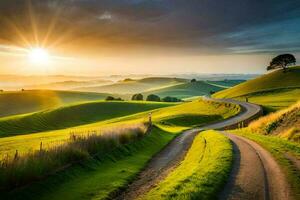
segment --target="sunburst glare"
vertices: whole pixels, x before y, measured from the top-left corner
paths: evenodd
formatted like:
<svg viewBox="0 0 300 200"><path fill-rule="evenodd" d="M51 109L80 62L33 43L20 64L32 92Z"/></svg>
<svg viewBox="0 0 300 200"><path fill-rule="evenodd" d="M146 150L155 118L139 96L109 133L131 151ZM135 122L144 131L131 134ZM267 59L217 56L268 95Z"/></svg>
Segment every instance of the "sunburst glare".
<svg viewBox="0 0 300 200"><path fill-rule="evenodd" d="M29 50L28 56L29 60L33 63L40 64L47 64L49 61L49 57L50 57L47 51L48 50L46 50L42 48L33 48Z"/></svg>

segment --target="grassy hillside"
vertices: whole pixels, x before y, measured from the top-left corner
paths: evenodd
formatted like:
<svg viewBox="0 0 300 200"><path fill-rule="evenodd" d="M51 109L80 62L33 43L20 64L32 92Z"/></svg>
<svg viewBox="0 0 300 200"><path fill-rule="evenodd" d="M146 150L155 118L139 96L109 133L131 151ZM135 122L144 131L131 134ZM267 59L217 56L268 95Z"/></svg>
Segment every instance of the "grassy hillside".
<svg viewBox="0 0 300 200"><path fill-rule="evenodd" d="M68 129L55 130L46 132L41 132L33 134L6 137L0 138L0 158L7 154L14 154L16 148L21 153L27 152L30 150L38 149L41 141L42 141L45 147L55 145L64 141L70 137L70 133L87 134L95 131L103 130L130 124L143 123L148 121L149 111L138 113L131 115L125 116L120 113L120 117L105 120L86 125L73 127ZM152 111L152 119L154 123L163 128L178 132L191 127L205 124L214 121L230 117L238 113L240 109L239 106L231 105L225 105L220 103L199 100L168 107L157 109ZM16 124L10 127L14 129L18 128L18 122L14 121ZM199 121L191 120L190 119L195 116ZM60 118L55 121L57 122L64 121ZM39 128L43 128L45 126L38 124ZM25 126L30 130L31 126ZM22 129L18 130L22 132ZM122 109L121 105L119 108Z"/></svg>
<svg viewBox="0 0 300 200"><path fill-rule="evenodd" d="M169 132L165 130L154 128L153 131L142 139L119 148L105 155L98 155L92 159L73 166L67 170L59 172L45 180L32 184L27 187L23 187L17 190L14 190L10 192L1 192L2 197L5 199L37 199L50 200L54 199L58 200L73 199L71 200L92 199L110 199L108 197L119 189L125 187L144 167L151 158L176 136L176 133Z"/></svg>
<svg viewBox="0 0 300 200"><path fill-rule="evenodd" d="M236 98L244 101L247 96L249 101L263 105L270 110L274 110L286 107L297 101L300 97L300 91L299 93L300 85L300 67L292 67L285 73L281 70L275 71L257 78L240 84L236 86L219 92L213 95L214 97L219 98Z"/></svg>
<svg viewBox="0 0 300 200"><path fill-rule="evenodd" d="M242 83L246 81L244 80L233 80L213 81L208 80L207 82L206 80L207 83L218 86L226 88L229 88Z"/></svg>
<svg viewBox="0 0 300 200"><path fill-rule="evenodd" d="M144 91L152 90L164 87L180 84L187 82L187 80L185 79L171 78L157 77L153 77L151 78L147 78L136 80L126 80L122 81L112 84L103 86L91 87L85 87L79 88L76 90L85 91L96 92L107 93L128 94L146 92Z"/></svg>
<svg viewBox="0 0 300 200"><path fill-rule="evenodd" d="M55 107L71 103L83 101L92 101L104 99L108 95L106 94L92 93L82 92L58 91L44 90L27 90L29 91L0 92L0 117L38 111Z"/></svg>
<svg viewBox="0 0 300 200"><path fill-rule="evenodd" d="M164 200L171 199L185 200L194 199L217 199L218 192L224 184L230 173L233 156L232 147L229 139L215 131L206 131L196 136L196 137L192 145L184 159L176 169L171 172L168 176L141 199L166 199Z"/></svg>
<svg viewBox="0 0 300 200"><path fill-rule="evenodd" d="M161 97L162 98L167 96L171 96L176 97L182 99L184 99L196 96L210 95L210 92L216 92L224 89L224 87L223 86L219 86L212 84L207 83L209 82L203 81L199 81L191 83L191 82L168 87L160 89L154 90L144 93L144 95L155 94Z"/></svg>
<svg viewBox="0 0 300 200"><path fill-rule="evenodd" d="M259 77L252 80L247 81L236 86L232 88L219 92L213 96L220 98L229 98L241 96L256 92L261 92L267 90L283 88L298 87L300 87L300 67L292 67L285 73L281 70L275 71L265 75L263 75Z"/></svg>
<svg viewBox="0 0 300 200"><path fill-rule="evenodd" d="M254 132L266 135L274 135L297 142L300 142L300 103L298 103L286 109L270 114L255 121L250 124L249 127L252 132Z"/></svg>
<svg viewBox="0 0 300 200"><path fill-rule="evenodd" d="M25 115L18 115L11 117L0 118L0 137L7 136L29 133L39 132L66 128L94 122L101 121L145 111L173 105L169 103L141 102L118 102L96 101L97 102L92 102L72 105L66 106Z"/></svg>

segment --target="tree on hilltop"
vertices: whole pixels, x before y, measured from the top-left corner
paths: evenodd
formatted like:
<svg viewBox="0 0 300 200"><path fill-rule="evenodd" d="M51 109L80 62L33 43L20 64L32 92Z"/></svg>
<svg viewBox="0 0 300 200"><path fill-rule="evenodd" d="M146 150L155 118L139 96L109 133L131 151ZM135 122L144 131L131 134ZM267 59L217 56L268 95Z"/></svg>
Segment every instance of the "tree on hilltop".
<svg viewBox="0 0 300 200"><path fill-rule="evenodd" d="M283 54L279 55L272 59L272 62L271 60L269 67L268 65L267 70L271 70L275 69L282 68L284 72L285 72L288 67L288 66L293 65L297 64L296 63L296 57L295 59L294 55L290 54Z"/></svg>

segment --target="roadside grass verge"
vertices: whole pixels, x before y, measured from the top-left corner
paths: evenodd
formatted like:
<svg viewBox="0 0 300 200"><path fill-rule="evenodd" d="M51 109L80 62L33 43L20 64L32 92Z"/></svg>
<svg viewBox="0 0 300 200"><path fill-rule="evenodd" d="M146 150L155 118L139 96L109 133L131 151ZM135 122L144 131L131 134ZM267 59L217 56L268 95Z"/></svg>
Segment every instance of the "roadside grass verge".
<svg viewBox="0 0 300 200"><path fill-rule="evenodd" d="M299 102L294 105L282 110L272 113L257 120L253 122L249 125L249 129L253 132L259 133L260 134L267 135L272 134L277 136L283 138L296 142L300 142L300 134L299 130L300 126L300 102Z"/></svg>
<svg viewBox="0 0 300 200"><path fill-rule="evenodd" d="M274 136L267 136L254 133L248 128L244 129L236 130L230 132L247 138L256 142L262 146L270 152L278 162L287 176L289 182L292 188L294 194L297 195L297 198L300 198L300 171L296 167L291 160L287 158L287 155L291 155L300 161L300 144L293 142Z"/></svg>
<svg viewBox="0 0 300 200"><path fill-rule="evenodd" d="M99 156L103 155L122 145L135 141L141 138L145 135L147 129L147 125L141 124L133 125L120 127L104 132L97 130L90 130L89 133L70 133L70 138L62 144L47 149L43 149L42 142L39 150L34 151L20 156L16 150L15 156L6 156L0 163L0 189L8 190L25 185L32 182L40 179L61 169L69 167L72 164L89 159L96 154Z"/></svg>
<svg viewBox="0 0 300 200"><path fill-rule="evenodd" d="M84 162L74 165L66 170L57 173L49 177L45 180L34 183L26 187L20 188L7 193L1 193L2 197L9 199L29 199L50 200L54 199L58 200L73 199L71 200L90 199L106 199L119 190L126 187L137 175L139 171L143 169L149 160L177 135L176 133L171 133L160 129L154 126L150 134L145 135L142 139L134 141L129 144L123 145L104 155L97 155Z"/></svg>
<svg viewBox="0 0 300 200"><path fill-rule="evenodd" d="M192 145L185 158L177 168L173 171L156 187L140 199L176 199L180 200L187 199L216 199L218 193L226 182L230 172L233 156L232 146L229 140L224 136L215 131L205 131L196 136Z"/></svg>

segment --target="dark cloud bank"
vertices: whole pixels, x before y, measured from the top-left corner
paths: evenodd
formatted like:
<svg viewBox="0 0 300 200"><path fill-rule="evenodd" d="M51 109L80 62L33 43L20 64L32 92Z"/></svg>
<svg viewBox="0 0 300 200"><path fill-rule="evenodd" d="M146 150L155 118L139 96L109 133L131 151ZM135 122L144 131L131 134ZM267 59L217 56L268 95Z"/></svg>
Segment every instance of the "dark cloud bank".
<svg viewBox="0 0 300 200"><path fill-rule="evenodd" d="M7 43L14 43L16 39L21 40L14 29L20 30L31 41L37 40L34 36L34 30L38 31L38 40L48 37L48 41L54 41L68 44L92 46L96 48L100 46L155 46L194 50L201 52L226 53L265 53L286 51L291 52L300 52L300 0L228 0L224 1L216 0L100 0L30 0L0 0L0 20L1 26L0 39Z"/></svg>

